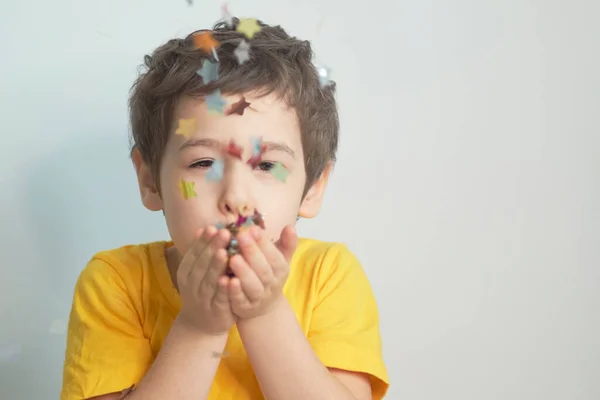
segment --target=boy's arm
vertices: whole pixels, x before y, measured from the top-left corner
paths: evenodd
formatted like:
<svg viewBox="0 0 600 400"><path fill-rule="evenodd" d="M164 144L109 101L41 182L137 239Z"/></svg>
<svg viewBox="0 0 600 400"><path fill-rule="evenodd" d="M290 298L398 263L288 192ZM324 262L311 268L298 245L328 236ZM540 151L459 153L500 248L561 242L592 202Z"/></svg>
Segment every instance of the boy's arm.
<svg viewBox="0 0 600 400"><path fill-rule="evenodd" d="M268 400L303 400L307 399L318 400L368 400L372 399L371 388L368 378L358 373L330 370L320 361L305 336L290 305L284 297L282 301L273 312L256 318L238 322L238 329L264 396Z"/></svg>

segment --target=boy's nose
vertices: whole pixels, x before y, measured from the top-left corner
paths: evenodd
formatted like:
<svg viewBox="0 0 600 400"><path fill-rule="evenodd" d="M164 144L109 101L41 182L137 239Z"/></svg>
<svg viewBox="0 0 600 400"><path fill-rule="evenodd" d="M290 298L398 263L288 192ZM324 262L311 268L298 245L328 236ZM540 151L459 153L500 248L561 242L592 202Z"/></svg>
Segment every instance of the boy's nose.
<svg viewBox="0 0 600 400"><path fill-rule="evenodd" d="M236 173L231 173L234 171L230 171L230 173L227 173L222 182L223 186L219 207L221 212L226 218L228 223L237 221L238 215L251 216L254 212L255 206L250 194L250 189L248 186L248 177L246 174Z"/></svg>

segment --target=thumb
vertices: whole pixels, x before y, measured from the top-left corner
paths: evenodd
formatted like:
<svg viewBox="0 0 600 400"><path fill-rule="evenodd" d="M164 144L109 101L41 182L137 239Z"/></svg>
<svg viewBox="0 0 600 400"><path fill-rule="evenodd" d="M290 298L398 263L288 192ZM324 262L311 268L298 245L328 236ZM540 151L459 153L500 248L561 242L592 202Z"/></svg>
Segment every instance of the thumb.
<svg viewBox="0 0 600 400"><path fill-rule="evenodd" d="M279 239L276 244L277 248L281 251L287 261L290 262L298 243L298 239L294 225L287 225L283 230Z"/></svg>

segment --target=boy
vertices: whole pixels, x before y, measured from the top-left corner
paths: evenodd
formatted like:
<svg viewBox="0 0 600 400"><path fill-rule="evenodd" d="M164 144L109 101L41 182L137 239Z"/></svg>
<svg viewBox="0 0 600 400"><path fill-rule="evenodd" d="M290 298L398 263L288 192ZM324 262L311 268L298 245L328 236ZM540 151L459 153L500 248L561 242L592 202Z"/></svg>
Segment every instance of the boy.
<svg viewBox="0 0 600 400"><path fill-rule="evenodd" d="M371 288L357 259L344 245L297 238L293 227L297 219L317 216L338 146L338 122L333 83L322 82L313 64L310 43L290 37L279 27L271 27L257 21L232 19L229 24L220 22L210 31L198 31L183 39L173 39L145 58L146 70L131 88L130 109L133 142L132 157L137 174L142 202L150 211L163 211L172 241L124 247L96 254L82 272L76 285L69 324L61 399L144 400L187 399L348 400L382 399L389 385L382 354L377 307Z"/></svg>

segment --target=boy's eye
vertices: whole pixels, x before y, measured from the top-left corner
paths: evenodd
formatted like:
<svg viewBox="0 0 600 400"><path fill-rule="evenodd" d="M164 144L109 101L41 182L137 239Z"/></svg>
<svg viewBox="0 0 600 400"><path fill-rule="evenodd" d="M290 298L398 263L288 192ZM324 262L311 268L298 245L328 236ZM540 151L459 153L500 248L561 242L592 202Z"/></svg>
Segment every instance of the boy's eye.
<svg viewBox="0 0 600 400"><path fill-rule="evenodd" d="M259 169L262 171L266 171L267 172L274 168L275 164L274 162L264 161L259 163L258 168Z"/></svg>
<svg viewBox="0 0 600 400"><path fill-rule="evenodd" d="M214 160L210 159L205 159L197 161L190 165L191 168L204 168L208 169L209 168L213 165Z"/></svg>

